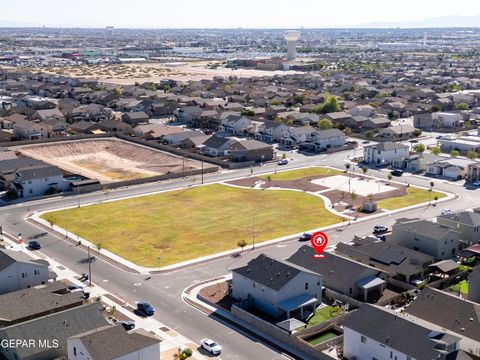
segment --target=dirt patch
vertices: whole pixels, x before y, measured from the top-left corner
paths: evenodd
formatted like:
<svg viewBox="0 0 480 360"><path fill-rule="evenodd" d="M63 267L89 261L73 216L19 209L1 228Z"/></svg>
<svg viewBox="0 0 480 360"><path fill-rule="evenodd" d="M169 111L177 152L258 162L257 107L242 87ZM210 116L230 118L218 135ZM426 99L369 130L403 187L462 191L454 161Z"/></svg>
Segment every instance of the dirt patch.
<svg viewBox="0 0 480 360"><path fill-rule="evenodd" d="M59 167L74 174L79 174L89 178L97 179L103 183L156 176L168 173L184 173L188 175L189 170L201 169L201 162L182 158L163 152L116 139L103 139L101 140L87 140L66 142L44 145L22 147L18 150L23 154Z"/></svg>
<svg viewBox="0 0 480 360"><path fill-rule="evenodd" d="M221 307L229 311L230 311L232 305L237 302L237 301L228 294L229 291L230 281L226 281L228 282L223 282L211 285L202 289L199 294L203 298L211 303Z"/></svg>

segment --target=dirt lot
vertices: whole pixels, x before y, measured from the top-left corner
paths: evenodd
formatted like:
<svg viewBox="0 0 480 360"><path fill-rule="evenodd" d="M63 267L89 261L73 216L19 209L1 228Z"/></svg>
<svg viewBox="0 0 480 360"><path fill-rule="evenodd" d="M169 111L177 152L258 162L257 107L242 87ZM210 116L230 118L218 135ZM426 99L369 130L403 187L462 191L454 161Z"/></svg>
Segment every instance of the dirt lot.
<svg viewBox="0 0 480 360"><path fill-rule="evenodd" d="M201 163L197 161L185 159L184 166L182 158L163 152L116 139L107 139L103 140L87 140L57 143L45 145L26 146L18 149L23 154L59 167L74 174L79 174L89 178L96 179L103 183L156 176L165 174L169 172L175 173L184 172L188 175L189 170L200 169Z"/></svg>
<svg viewBox="0 0 480 360"><path fill-rule="evenodd" d="M40 71L45 73L61 75L69 77L76 77L96 79L106 83L122 85L132 85L137 82L141 83L146 82L157 82L164 79L172 79L182 81L199 81L203 79L212 79L216 76L221 76L226 77L234 75L239 77L268 76L291 74L299 73L294 71L268 71L253 69L240 69L234 70L220 67L213 69L207 67L208 61L188 61L184 65L178 66L171 66L160 63L150 62L123 64L87 65L64 67L28 68L29 71L34 72Z"/></svg>

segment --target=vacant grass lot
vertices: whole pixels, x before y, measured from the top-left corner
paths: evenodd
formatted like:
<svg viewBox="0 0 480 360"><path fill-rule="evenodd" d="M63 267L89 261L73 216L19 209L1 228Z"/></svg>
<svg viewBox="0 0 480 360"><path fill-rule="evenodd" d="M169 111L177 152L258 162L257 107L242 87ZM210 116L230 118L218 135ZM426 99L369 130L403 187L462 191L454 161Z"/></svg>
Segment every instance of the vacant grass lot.
<svg viewBox="0 0 480 360"><path fill-rule="evenodd" d="M215 184L112 202L82 207L68 210L66 216L64 210L42 215L44 219L53 216L58 226L65 227L65 217L68 221L68 230L110 251L139 265L149 267L159 267L236 248L238 240L245 239L251 246L253 223L255 223L255 238L258 242L310 229L334 224L343 221L340 217L334 215L325 209L323 200L315 196L293 191L264 191L236 188Z"/></svg>
<svg viewBox="0 0 480 360"><path fill-rule="evenodd" d="M408 194L400 197L395 197L378 201L377 205L379 209L394 210L406 207L413 205L427 202L431 200L434 201L435 195L440 199L446 197L446 195L442 193L427 190L414 187L410 187L406 189Z"/></svg>
<svg viewBox="0 0 480 360"><path fill-rule="evenodd" d="M280 172L276 174L272 174L261 176L261 178L265 178L270 175L272 180L296 180L304 178L311 176L332 176L336 175L343 174L343 171L337 170L321 167L309 167L305 168Z"/></svg>

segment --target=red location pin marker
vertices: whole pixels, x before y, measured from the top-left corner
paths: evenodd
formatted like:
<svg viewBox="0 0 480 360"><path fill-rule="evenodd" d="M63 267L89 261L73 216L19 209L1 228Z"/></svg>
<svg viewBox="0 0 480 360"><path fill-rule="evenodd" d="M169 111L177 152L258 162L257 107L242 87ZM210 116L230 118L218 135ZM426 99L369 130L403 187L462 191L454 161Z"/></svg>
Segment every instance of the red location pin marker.
<svg viewBox="0 0 480 360"><path fill-rule="evenodd" d="M328 237L325 233L321 232L317 232L311 235L311 243L314 249L317 254L313 256L315 257L313 258L323 258L325 257L322 253L326 247L328 243Z"/></svg>

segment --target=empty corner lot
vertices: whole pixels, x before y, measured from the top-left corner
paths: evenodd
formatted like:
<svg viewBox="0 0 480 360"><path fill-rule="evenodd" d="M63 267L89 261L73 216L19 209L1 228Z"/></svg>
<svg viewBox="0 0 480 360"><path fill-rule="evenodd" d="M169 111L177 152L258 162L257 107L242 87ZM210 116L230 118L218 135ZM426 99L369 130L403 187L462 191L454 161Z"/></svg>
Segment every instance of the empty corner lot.
<svg viewBox="0 0 480 360"><path fill-rule="evenodd" d="M114 138L106 138L104 139L68 141L38 145L18 147L18 151L23 154L59 167L66 171L84 176L88 178L97 179L103 183L157 176L169 173L179 173L184 172L188 175L188 171L201 168L201 163L197 161L186 159L164 152L155 149Z"/></svg>
<svg viewBox="0 0 480 360"><path fill-rule="evenodd" d="M64 210L43 215L43 219L53 215L58 226L65 227L65 219L68 219L68 230L136 264L147 267L160 267L236 248L239 240L246 240L251 247L254 230L256 242L263 241L341 222L343 219L326 210L322 198L296 191L275 190L269 191L236 188L217 184L186 189L167 192L67 210L67 215Z"/></svg>

